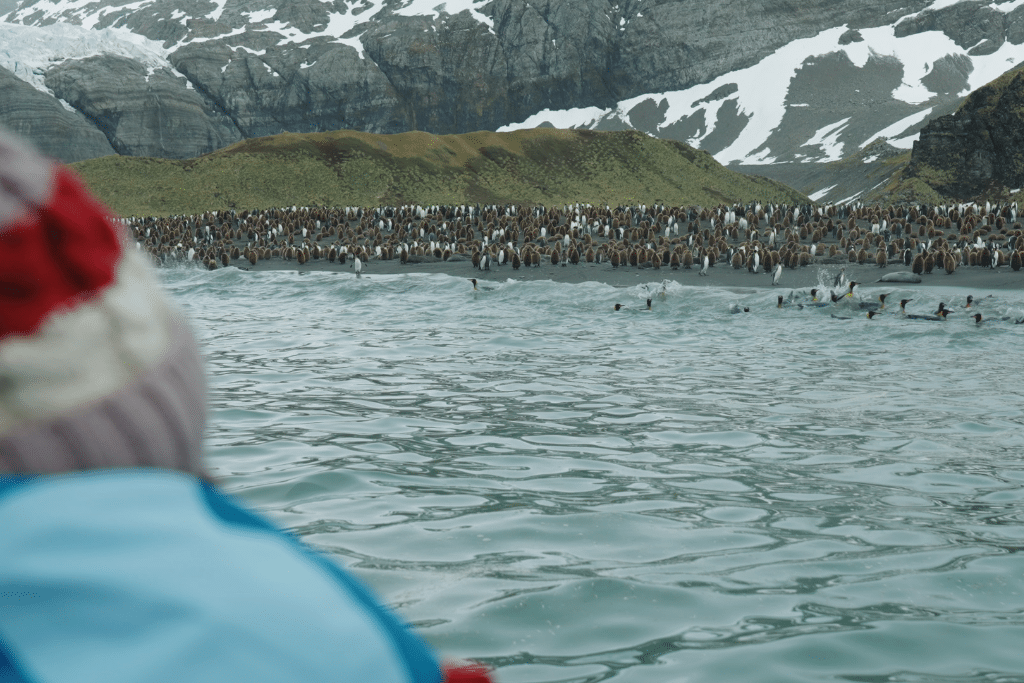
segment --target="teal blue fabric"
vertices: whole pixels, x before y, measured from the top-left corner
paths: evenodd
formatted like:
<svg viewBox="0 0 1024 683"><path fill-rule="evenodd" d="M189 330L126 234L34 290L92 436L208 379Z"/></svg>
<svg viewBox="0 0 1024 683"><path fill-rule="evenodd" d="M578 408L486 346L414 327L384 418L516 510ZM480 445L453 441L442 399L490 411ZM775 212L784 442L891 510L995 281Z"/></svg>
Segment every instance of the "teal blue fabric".
<svg viewBox="0 0 1024 683"><path fill-rule="evenodd" d="M130 683L205 681L283 683L318 681L372 681L376 683L439 683L442 674L430 649L376 602L352 577L213 487L185 474L162 470L132 469L0 481L0 681ZM3 679L5 657L13 674Z"/></svg>
<svg viewBox="0 0 1024 683"><path fill-rule="evenodd" d="M24 675L13 660L12 654L8 651L2 633L0 633L0 683L34 683Z"/></svg>

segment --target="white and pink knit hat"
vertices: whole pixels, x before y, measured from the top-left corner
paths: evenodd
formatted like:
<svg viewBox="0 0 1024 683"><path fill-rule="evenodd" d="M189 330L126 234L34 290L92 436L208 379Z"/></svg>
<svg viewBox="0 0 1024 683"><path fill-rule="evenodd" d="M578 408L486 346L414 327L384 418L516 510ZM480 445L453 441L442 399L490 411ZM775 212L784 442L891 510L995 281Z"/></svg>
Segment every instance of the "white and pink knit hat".
<svg viewBox="0 0 1024 683"><path fill-rule="evenodd" d="M169 305L146 258L127 242L123 230L68 170L44 158L19 139L0 128L0 473L52 473L100 468L150 466L201 474L202 435L205 424L205 384L196 344L182 317Z"/></svg>

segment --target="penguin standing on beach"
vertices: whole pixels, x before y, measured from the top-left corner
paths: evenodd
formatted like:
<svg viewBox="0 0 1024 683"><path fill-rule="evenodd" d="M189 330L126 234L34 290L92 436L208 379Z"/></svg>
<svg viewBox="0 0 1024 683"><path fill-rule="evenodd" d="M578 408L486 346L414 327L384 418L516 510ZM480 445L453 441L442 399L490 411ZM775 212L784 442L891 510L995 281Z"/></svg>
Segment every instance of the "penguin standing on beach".
<svg viewBox="0 0 1024 683"><path fill-rule="evenodd" d="M772 285L774 286L778 284L781 278L783 268L780 263L776 268L772 278Z"/></svg>

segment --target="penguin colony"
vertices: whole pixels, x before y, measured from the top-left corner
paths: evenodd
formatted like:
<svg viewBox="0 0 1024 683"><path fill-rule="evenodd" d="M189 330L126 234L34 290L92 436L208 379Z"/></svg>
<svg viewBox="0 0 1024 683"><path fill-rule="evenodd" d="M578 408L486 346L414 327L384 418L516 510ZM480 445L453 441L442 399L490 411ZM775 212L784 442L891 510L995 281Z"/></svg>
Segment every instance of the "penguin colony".
<svg viewBox="0 0 1024 683"><path fill-rule="evenodd" d="M606 263L613 268L696 269L706 276L710 267L729 267L769 276L775 284L782 278L782 269L826 263L900 264L921 275L943 270L950 275L962 266L1020 269L1024 259L1024 229L1017 219L1017 205L867 206L859 204L786 206L755 203L708 208L655 205L618 206L565 205L560 207L476 206L414 206L366 208L293 207L254 211L219 211L187 216L122 219L139 246L159 262L196 261L211 269L233 265L245 268L272 259L296 262L299 266L320 260L369 266L376 260L408 262L470 260L480 270Z"/></svg>

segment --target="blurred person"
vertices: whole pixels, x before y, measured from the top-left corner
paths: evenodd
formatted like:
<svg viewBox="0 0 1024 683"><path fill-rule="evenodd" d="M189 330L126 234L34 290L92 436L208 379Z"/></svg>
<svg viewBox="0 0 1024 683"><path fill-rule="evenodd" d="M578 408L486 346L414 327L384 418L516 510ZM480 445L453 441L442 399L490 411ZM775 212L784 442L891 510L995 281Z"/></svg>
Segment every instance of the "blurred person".
<svg viewBox="0 0 1024 683"><path fill-rule="evenodd" d="M487 683L490 674L476 664L441 666L430 648L347 573L217 488L203 469L202 442L206 416L204 376L196 343L181 314L169 303L145 257L69 170L43 157L10 133L0 128L0 682L49 683L249 682Z"/></svg>

